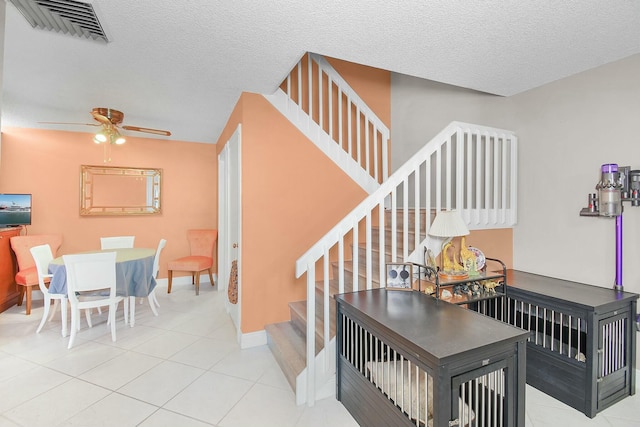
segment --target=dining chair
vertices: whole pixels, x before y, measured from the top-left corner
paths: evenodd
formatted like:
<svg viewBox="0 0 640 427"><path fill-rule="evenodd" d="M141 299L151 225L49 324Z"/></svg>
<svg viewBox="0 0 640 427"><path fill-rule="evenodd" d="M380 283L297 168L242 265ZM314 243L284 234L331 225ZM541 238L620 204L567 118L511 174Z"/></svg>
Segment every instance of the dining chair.
<svg viewBox="0 0 640 427"><path fill-rule="evenodd" d="M101 249L103 250L107 249L132 248L134 247L135 236L116 236L112 237L100 237L101 245Z"/></svg>
<svg viewBox="0 0 640 427"><path fill-rule="evenodd" d="M100 237L101 249L104 250L126 248L133 248L134 246L135 236L115 236L111 237ZM126 298L124 301L125 319L128 312L129 314L129 302ZM87 317L87 321L90 323L91 321L90 317ZM101 314L101 310L98 306L98 313ZM133 299L132 303L135 303L135 299Z"/></svg>
<svg viewBox="0 0 640 427"><path fill-rule="evenodd" d="M16 256L18 266L18 270L15 276L15 281L19 288L20 295L19 296L18 306L21 306L26 294L26 314L30 316L32 305L32 288L39 285L38 273L36 267L35 261L30 251L30 248L48 243L54 257L62 244L63 239L61 235L55 234L42 234L37 235L13 236L10 240L11 247Z"/></svg>
<svg viewBox="0 0 640 427"><path fill-rule="evenodd" d="M160 255L162 251L166 245L166 239L161 239L158 244L154 259L152 270L152 276L156 280L159 272L159 263ZM157 309L159 305L155 292L156 288L154 288L149 294L147 298L150 307L154 316L158 316L158 312ZM129 320L130 318L130 325L132 328L135 324L135 297L130 297L131 310ZM144 300L143 298L140 298L140 304L143 304Z"/></svg>
<svg viewBox="0 0 640 427"><path fill-rule="evenodd" d="M166 245L167 241L166 239L160 239L156 252L154 260L153 269L153 277L157 280L159 272L159 264L160 256L162 251ZM153 313L157 316L157 307L159 307L159 303L155 294L155 287L150 294L148 298L149 299L149 303L152 308Z"/></svg>
<svg viewBox="0 0 640 427"><path fill-rule="evenodd" d="M217 240L217 229L191 229L187 231L187 239L189 243L190 255L173 260L168 263L168 293L171 293L173 272L176 271L186 271L191 272L192 284L195 284L196 295L199 295L199 290L200 276L201 272L207 270L209 275L211 286L215 285L212 272L213 260L213 253Z"/></svg>
<svg viewBox="0 0 640 427"><path fill-rule="evenodd" d="M118 303L124 298L116 295L116 252L102 252L98 253L62 255L65 266L67 277L67 294L71 309L71 322L68 348L72 348L80 323L80 310L108 306L109 310L108 315L109 319L107 323L110 325L112 341L116 342L116 328L115 315Z"/></svg>
<svg viewBox="0 0 640 427"><path fill-rule="evenodd" d="M62 329L61 333L63 337L67 337L67 295L63 294L50 294L48 290L48 284L53 275L48 273L48 265L54 258L49 244L45 244L30 248L30 252L34 259L38 276L39 287L44 296L44 309L41 321L37 329L36 333L40 333L46 321L51 321L55 313L59 302L61 307L61 317ZM54 307L49 316L49 313L52 299L54 302Z"/></svg>

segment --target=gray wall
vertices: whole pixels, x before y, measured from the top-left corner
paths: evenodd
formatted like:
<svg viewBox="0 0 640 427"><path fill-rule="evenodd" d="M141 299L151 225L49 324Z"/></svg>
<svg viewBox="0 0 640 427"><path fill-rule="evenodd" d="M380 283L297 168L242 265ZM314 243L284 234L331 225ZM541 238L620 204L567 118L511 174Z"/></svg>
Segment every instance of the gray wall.
<svg viewBox="0 0 640 427"><path fill-rule="evenodd" d="M519 206L518 223L514 230L514 267L523 270L608 287L613 285L615 277L615 225L612 219L580 217L579 210L587 205L587 194L595 191L601 163L614 163L640 170L640 133L636 125L640 114L640 54L507 98L500 97L401 75L392 75L392 170L399 166L450 122L455 120L513 130L519 137ZM626 290L640 293L640 209L625 204L624 221L624 262L623 283Z"/></svg>
<svg viewBox="0 0 640 427"><path fill-rule="evenodd" d="M513 110L510 99L462 88L394 73L392 77L391 90L391 114L392 170L397 169L426 143L452 121L458 121L511 130Z"/></svg>
<svg viewBox="0 0 640 427"><path fill-rule="evenodd" d="M514 263L521 269L575 280L607 287L612 286L615 278L615 223L613 219L578 217L579 210L587 205L587 193L594 191L600 176L600 166L605 163L614 163L640 170L640 136L637 125L640 114L640 54L629 58L576 75L512 97L518 112L515 131L521 139L519 169L519 225L514 231ZM623 283L627 291L640 292L640 207L635 208L625 203L623 218Z"/></svg>

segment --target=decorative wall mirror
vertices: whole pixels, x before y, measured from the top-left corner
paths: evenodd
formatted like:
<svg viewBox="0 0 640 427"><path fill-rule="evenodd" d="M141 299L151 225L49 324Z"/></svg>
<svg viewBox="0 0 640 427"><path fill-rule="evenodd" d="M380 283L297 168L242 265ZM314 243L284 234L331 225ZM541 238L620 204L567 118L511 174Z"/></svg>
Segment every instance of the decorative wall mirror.
<svg viewBox="0 0 640 427"><path fill-rule="evenodd" d="M84 216L95 215L149 215L161 213L161 181L162 169L156 169L116 167L81 165L81 176L80 215Z"/></svg>

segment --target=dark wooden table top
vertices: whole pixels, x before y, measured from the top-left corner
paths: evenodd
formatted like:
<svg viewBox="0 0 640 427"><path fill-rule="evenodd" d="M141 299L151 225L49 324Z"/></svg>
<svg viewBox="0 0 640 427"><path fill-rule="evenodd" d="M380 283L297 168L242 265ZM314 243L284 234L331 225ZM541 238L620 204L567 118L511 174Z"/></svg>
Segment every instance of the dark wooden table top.
<svg viewBox="0 0 640 427"><path fill-rule="evenodd" d="M572 302L570 303L591 309L612 304L617 304L622 301L627 301L639 298L637 293L625 292L620 292L613 289L613 287L607 288L570 281L546 276L509 269L507 272L507 283L509 288L514 288L519 289L545 297L549 297Z"/></svg>
<svg viewBox="0 0 640 427"><path fill-rule="evenodd" d="M440 364L447 364L450 358L457 358L465 354L500 343L509 343L527 339L529 333L493 319L416 291L406 291L379 289L336 295L336 300L346 309L352 308L369 319L372 323L387 330L411 345L416 346L434 362Z"/></svg>

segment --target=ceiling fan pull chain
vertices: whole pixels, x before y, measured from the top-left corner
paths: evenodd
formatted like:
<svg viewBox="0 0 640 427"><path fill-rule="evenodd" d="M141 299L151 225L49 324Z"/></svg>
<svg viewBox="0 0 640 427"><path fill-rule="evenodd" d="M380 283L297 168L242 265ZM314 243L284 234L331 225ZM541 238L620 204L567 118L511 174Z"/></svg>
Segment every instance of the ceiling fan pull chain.
<svg viewBox="0 0 640 427"><path fill-rule="evenodd" d="M103 146L103 162L106 163L111 162L111 160L112 160L110 155L111 153L111 144L109 143L104 143Z"/></svg>

